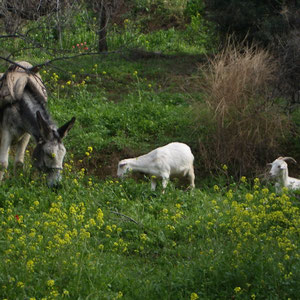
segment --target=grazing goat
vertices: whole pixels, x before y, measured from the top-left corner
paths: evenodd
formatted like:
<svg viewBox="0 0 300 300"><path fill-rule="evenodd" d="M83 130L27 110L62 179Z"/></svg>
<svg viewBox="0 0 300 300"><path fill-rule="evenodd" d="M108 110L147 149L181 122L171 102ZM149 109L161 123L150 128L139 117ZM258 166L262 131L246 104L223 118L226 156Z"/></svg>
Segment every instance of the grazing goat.
<svg viewBox="0 0 300 300"><path fill-rule="evenodd" d="M161 178L163 187L165 189L171 176L178 177L188 176L191 188L195 187L194 181L195 179L193 163L194 161L194 157L189 146L185 144L177 142L174 142L158 148L144 155L134 158L124 159L119 162L117 174L119 177L123 177L128 171L139 172L151 175L151 189L155 191L157 183L156 178Z"/></svg>
<svg viewBox="0 0 300 300"><path fill-rule="evenodd" d="M288 176L288 166L286 162L286 161L290 160L295 163L296 163L295 159L291 157L279 157L271 163L267 164L271 166L270 175L270 176L276 180L275 187L276 192L279 193L283 187L285 187L291 190L293 190L300 189L300 180L295 178L291 177Z"/></svg>

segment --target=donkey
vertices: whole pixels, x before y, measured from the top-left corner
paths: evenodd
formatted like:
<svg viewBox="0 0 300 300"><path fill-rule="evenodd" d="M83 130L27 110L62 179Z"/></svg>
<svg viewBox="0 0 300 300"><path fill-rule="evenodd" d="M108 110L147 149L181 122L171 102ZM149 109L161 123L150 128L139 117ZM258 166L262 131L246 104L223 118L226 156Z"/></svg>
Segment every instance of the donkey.
<svg viewBox="0 0 300 300"><path fill-rule="evenodd" d="M0 97L0 134L1 138L0 151L0 181L2 181L5 171L8 166L9 149L12 144L16 144L16 153L14 163L14 169L15 173L18 168L23 167L25 150L32 135L36 145L32 156L33 160L33 166L39 170L47 174L47 183L49 187L57 187L61 179L61 171L63 168L63 161L66 151L62 141L74 124L76 118L74 117L58 129L46 108L46 94L42 94L38 92L36 87L32 87L32 82L30 85L30 79L22 79L22 84L21 88L16 85L12 90L17 91L18 97L13 96L12 93L6 95L6 97ZM21 71L16 68L11 68L11 72L22 72L26 77L26 69ZM37 76L39 84L38 90L43 86L43 91L45 91L44 86L39 76ZM2 93L3 87L8 76L5 73L2 77ZM29 63L23 62L22 66L28 67ZM29 76L35 76L34 72Z"/></svg>

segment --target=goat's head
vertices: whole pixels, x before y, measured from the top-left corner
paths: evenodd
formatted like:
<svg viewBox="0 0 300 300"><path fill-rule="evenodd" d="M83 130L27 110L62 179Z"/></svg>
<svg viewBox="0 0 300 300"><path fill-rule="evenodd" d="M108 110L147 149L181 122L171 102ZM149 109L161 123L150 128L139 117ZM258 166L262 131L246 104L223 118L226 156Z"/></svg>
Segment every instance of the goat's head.
<svg viewBox="0 0 300 300"><path fill-rule="evenodd" d="M291 162L296 163L296 161L294 158L290 157L279 157L271 163L267 164L271 167L269 174L272 178L277 178L282 176L283 172L287 172L288 170L288 166L286 162L287 161L293 161Z"/></svg>
<svg viewBox="0 0 300 300"><path fill-rule="evenodd" d="M118 164L117 176L122 178L125 175L129 172L130 172L130 168L128 162L125 160L121 160Z"/></svg>
<svg viewBox="0 0 300 300"><path fill-rule="evenodd" d="M61 179L61 172L63 168L63 160L66 153L66 150L62 142L62 140L73 126L75 121L75 116L71 120L61 127L57 129L52 128L43 118L39 112L36 113L37 121L39 128L41 139L38 143L33 152L33 158L34 166L41 171L47 173L47 182L48 186L53 187L57 187Z"/></svg>

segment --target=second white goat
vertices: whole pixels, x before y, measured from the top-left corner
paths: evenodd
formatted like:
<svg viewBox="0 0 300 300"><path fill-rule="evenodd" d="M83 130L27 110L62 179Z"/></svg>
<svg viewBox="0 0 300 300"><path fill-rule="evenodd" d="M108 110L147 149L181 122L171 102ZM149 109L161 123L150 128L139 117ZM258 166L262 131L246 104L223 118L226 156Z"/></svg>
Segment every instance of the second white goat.
<svg viewBox="0 0 300 300"><path fill-rule="evenodd" d="M295 163L296 163L295 159L291 157L279 157L271 163L267 164L271 166L270 175L271 177L275 179L276 183L275 184L275 189L277 193L281 192L282 188L285 187L291 190L293 190L300 189L300 180L295 178L291 177L288 176L288 166L286 162L287 161L289 160Z"/></svg>
<svg viewBox="0 0 300 300"><path fill-rule="evenodd" d="M194 161L194 157L189 146L183 143L174 142L161 147L160 147L144 155L134 158L124 159L119 162L117 174L119 177L123 177L128 171L140 172L151 175L151 189L155 191L157 183L157 178L161 178L163 187L165 189L171 176L178 177L182 177L187 176L189 179L191 189L195 187L194 181L195 179L193 163Z"/></svg>

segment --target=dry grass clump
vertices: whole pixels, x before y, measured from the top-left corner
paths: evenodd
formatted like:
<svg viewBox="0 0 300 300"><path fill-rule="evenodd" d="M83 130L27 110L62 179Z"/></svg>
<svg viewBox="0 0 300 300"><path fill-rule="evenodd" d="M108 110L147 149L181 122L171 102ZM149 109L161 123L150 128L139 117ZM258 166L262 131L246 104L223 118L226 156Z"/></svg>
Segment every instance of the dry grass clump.
<svg viewBox="0 0 300 300"><path fill-rule="evenodd" d="M200 143L200 150L204 162L209 170L217 168L224 164L232 168L234 175L248 174L257 170L258 166L272 158L277 150L281 139L289 126L286 118L278 109L271 98L271 87L276 75L277 69L276 64L268 52L253 46L240 47L229 42L222 52L209 61L209 65L203 72L202 84L206 103L213 118L212 124L213 129Z"/></svg>

